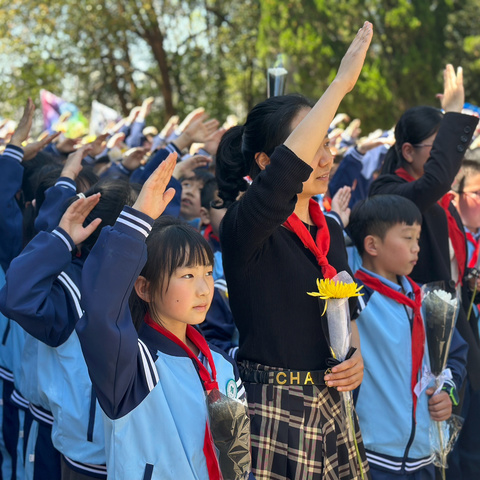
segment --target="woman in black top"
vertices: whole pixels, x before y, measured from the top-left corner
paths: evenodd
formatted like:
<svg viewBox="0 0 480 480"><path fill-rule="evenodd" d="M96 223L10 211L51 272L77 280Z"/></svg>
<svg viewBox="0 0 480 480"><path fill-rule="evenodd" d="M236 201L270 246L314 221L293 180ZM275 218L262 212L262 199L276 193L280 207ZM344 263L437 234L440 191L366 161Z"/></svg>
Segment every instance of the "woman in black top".
<svg viewBox="0 0 480 480"><path fill-rule="evenodd" d="M244 126L229 130L222 139L217 155L217 177L220 198L228 209L221 226L220 234L231 308L240 334L238 358L246 385L252 422L252 450L253 470L257 480L275 479L355 479L361 477L353 442L349 440L344 429L337 390L350 391L359 385L363 376L363 363L359 349L351 358L336 366L331 374L324 376L330 354L322 328L321 307L316 299L306 294L316 289L316 278L332 277L336 271L349 270L341 228L333 219L325 218L311 197L327 190L332 158L328 145L327 130L340 102L356 83L372 36L372 25L366 22L343 59L336 78L313 108L300 96L273 97L256 106L250 113ZM357 440L360 445L363 474L368 477L368 470L357 426ZM352 325L354 347L359 347L358 330ZM254 180L249 187L243 177L248 175Z"/></svg>

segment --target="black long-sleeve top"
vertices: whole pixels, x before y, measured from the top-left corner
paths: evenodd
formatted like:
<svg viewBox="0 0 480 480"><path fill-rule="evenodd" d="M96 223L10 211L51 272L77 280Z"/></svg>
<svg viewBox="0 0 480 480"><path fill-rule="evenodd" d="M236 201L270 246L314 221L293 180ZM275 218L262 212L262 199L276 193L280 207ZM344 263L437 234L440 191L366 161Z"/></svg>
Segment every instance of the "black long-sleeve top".
<svg viewBox="0 0 480 480"><path fill-rule="evenodd" d="M323 278L321 269L312 253L304 246L296 235L282 226L294 209L298 195L302 190L302 183L308 179L312 169L285 146L281 146L271 155L271 163L256 178L245 194L227 210L220 231L226 279L228 284L231 309L240 334L238 360L244 359L270 366L302 370L326 369L326 358L330 356L321 322L326 322L326 317L321 317L323 306L316 297L307 296L307 292L317 291L316 278ZM346 251L341 228L334 219L326 218L331 237L331 246L327 256L330 264L340 271L349 270Z"/></svg>

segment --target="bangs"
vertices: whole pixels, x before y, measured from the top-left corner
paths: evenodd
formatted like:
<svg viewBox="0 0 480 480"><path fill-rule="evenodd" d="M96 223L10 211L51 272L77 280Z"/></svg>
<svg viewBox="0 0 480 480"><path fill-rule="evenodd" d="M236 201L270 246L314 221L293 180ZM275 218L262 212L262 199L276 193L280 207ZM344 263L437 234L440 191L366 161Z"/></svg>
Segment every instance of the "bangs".
<svg viewBox="0 0 480 480"><path fill-rule="evenodd" d="M151 233L147 240L147 254L148 260L147 265L155 265L155 271L148 272L146 276L152 283L152 287L157 288L162 292L167 292L170 280L176 269L182 267L209 266L214 264L214 258L212 250L208 243L201 234L192 227L179 221L166 220L161 217L154 225Z"/></svg>

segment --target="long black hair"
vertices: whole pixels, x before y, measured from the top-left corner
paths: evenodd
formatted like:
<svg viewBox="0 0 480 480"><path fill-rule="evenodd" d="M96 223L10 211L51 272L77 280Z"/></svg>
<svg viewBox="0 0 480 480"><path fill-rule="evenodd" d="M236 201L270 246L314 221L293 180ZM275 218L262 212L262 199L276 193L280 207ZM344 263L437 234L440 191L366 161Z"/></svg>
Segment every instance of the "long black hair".
<svg viewBox="0 0 480 480"><path fill-rule="evenodd" d="M149 282L148 289L151 298L160 297L168 290L170 279L177 268L185 266L208 265L213 265L214 261L213 253L208 243L202 235L191 226L176 218L169 216L161 216L155 223L146 241L147 249L147 261L140 274ZM138 331L144 319L145 314L149 313L152 318L159 318L155 311L155 302L147 302L139 297L133 289L129 301L133 321Z"/></svg>
<svg viewBox="0 0 480 480"><path fill-rule="evenodd" d="M219 208L227 207L235 201L241 191L245 191L248 185L244 178L248 174L253 180L260 171L255 159L255 154L262 152L270 156L276 147L282 144L287 138L291 132L291 125L298 112L305 108L311 108L312 104L305 97L295 94L272 97L256 105L248 115L244 125L231 128L223 136L218 149L216 159L216 175L219 191L218 195L224 203Z"/></svg>
<svg viewBox="0 0 480 480"><path fill-rule="evenodd" d="M381 172L383 174L392 174L406 162L402 153L402 147L404 143L409 143L413 145L420 144L421 142L435 133L439 130L443 115L439 109L428 106L418 106L409 109L402 115L395 128L395 138L396 142L389 150L386 155Z"/></svg>

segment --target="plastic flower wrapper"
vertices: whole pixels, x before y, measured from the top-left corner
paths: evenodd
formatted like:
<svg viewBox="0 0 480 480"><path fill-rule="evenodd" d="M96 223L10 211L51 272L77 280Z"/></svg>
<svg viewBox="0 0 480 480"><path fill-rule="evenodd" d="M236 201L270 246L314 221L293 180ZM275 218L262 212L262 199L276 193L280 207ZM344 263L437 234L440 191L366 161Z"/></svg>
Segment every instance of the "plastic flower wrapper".
<svg viewBox="0 0 480 480"><path fill-rule="evenodd" d="M206 397L209 417L210 428L215 447L220 468L222 475L222 480L243 480L248 478L251 468L250 443L250 422L246 405L238 401L223 395L217 388L208 393Z"/></svg>
<svg viewBox="0 0 480 480"><path fill-rule="evenodd" d="M318 292L307 292L309 296L314 296L325 302L325 307L323 311L322 316L326 315L326 321L328 329L327 339L332 356L327 363L331 368L336 365L351 357L355 352L356 349L351 347L351 326L349 304L349 298L363 295L360 291L363 286L358 287L351 277L345 270L336 275L331 279L317 280ZM340 392L343 417L345 422L345 428L348 434L349 441L354 442L360 470L362 480L364 475L361 458L356 439L353 416L354 414L352 392Z"/></svg>
<svg viewBox="0 0 480 480"><path fill-rule="evenodd" d="M436 282L423 285L422 290L422 314L425 322L430 368L424 368L422 377L414 389L418 397L421 392L433 383L435 390L434 395L440 393L445 382L452 379L451 371L446 366L448 355L459 308L459 302L454 291L448 293L443 282ZM434 464L441 468L443 478L445 478L445 468L447 468L447 457L457 438L461 428L461 419L453 415L448 420L441 422L431 421L430 434L431 443L435 456Z"/></svg>

